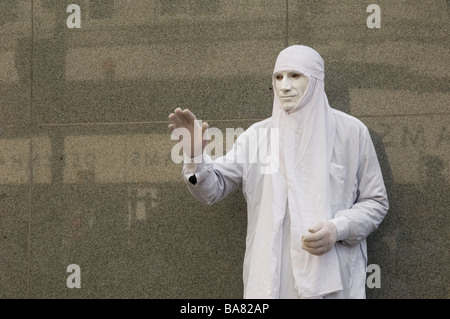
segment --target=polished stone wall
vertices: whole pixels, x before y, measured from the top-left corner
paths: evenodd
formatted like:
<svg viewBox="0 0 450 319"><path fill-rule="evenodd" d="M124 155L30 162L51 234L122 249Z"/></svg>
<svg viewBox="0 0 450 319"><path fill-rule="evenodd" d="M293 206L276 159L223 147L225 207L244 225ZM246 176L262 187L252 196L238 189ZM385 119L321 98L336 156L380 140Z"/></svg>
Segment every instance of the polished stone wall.
<svg viewBox="0 0 450 319"><path fill-rule="evenodd" d="M383 223L368 239L369 263L379 265L381 273L381 288L367 288L368 298L450 298L448 269L450 184L449 2L442 0L375 1L225 0L114 0L1 0L0 8L0 298L242 298L242 269L246 229L246 206L241 192L234 193L225 200L207 208L192 198L181 179L181 166L170 159L173 142L168 129L168 114L176 107L187 107L215 128L246 128L254 122L271 116L272 103L271 74L277 53L289 44L312 45L323 57L326 64L326 89L331 106L357 117L369 127L383 171L391 208ZM367 7L374 2L380 7L381 28L369 28ZM81 28L68 28L69 4L77 4L81 9ZM68 288L68 265L80 266L81 288Z"/></svg>

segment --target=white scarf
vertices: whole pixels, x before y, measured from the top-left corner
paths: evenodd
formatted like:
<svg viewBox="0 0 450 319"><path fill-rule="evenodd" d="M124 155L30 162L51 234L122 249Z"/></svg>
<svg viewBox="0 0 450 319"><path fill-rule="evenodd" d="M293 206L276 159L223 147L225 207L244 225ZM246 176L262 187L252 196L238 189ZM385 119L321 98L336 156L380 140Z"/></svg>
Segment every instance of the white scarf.
<svg viewBox="0 0 450 319"><path fill-rule="evenodd" d="M289 70L301 72L310 79L304 95L295 108L288 112L283 111L275 89L272 118L272 128L279 128L279 168L276 173L265 175L261 202L252 255L250 260L246 298L279 298L279 287L280 267L283 221L288 202L291 224L291 253L295 287L300 297L313 298L335 292L342 289L338 259L335 247L323 256L312 255L302 249L302 236L308 233L308 229L321 220L328 220L332 218L329 170L334 143L336 126L324 89L324 62L320 55L314 50L306 46L294 45L283 50L279 55L275 64L274 73Z"/></svg>

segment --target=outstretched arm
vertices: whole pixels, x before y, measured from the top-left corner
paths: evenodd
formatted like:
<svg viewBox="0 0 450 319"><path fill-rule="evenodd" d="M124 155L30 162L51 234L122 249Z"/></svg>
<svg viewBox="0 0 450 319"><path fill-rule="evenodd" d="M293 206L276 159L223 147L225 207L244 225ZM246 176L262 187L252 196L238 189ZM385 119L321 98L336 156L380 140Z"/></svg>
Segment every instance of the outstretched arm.
<svg viewBox="0 0 450 319"><path fill-rule="evenodd" d="M189 139L183 137L181 141L183 149L185 161L183 167L183 175L187 186L192 195L202 203L210 205L219 201L235 190L241 187L242 183L242 164L237 163L234 159L236 153L241 151L240 143L236 142L232 150L222 157L214 161L208 156L204 150L208 142L207 138L203 138L208 127L206 122L200 124L193 113L188 110L182 110L178 108L168 116L173 123L168 126L173 131L180 128L187 130Z"/></svg>

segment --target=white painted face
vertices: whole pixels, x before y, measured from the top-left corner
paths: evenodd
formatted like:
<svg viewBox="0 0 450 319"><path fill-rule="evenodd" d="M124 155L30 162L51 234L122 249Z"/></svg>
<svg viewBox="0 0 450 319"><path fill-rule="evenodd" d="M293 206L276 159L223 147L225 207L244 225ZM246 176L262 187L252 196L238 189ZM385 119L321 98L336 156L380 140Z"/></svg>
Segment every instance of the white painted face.
<svg viewBox="0 0 450 319"><path fill-rule="evenodd" d="M282 108L287 112L291 111L299 102L303 96L309 81L307 77L303 74L297 71L281 71L274 74L274 88L281 103Z"/></svg>

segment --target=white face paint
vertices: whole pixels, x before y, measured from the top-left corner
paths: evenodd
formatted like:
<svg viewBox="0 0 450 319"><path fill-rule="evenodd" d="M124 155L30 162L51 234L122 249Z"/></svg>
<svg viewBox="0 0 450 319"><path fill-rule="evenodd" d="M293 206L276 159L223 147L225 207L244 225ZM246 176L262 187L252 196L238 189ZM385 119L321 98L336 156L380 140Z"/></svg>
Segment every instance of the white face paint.
<svg viewBox="0 0 450 319"><path fill-rule="evenodd" d="M291 110L296 106L303 96L309 81L307 77L303 74L297 71L281 71L274 74L274 88L281 103L282 108L287 112Z"/></svg>

